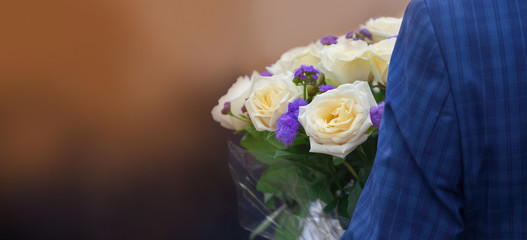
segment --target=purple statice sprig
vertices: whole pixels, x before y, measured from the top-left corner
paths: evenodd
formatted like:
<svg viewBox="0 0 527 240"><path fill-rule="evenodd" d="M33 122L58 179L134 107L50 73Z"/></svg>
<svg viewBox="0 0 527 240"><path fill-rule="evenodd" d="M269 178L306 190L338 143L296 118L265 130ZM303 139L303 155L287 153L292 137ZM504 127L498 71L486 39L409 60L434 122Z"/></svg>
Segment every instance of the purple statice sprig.
<svg viewBox="0 0 527 240"><path fill-rule="evenodd" d="M330 35L326 36L320 39L320 43L324 45L330 45L337 44L337 41L338 37L333 35Z"/></svg>
<svg viewBox="0 0 527 240"><path fill-rule="evenodd" d="M247 109L245 105L245 104L248 100L248 98L245 98L245 101L241 108L241 112L245 114L246 112L247 114Z"/></svg>
<svg viewBox="0 0 527 240"><path fill-rule="evenodd" d="M320 74L320 70L319 72L314 66L310 65L302 65L294 71L294 77L293 82L297 85L301 85L306 84L315 85L317 80L318 80L318 75L316 74Z"/></svg>
<svg viewBox="0 0 527 240"><path fill-rule="evenodd" d="M367 29L365 28L363 28L358 31L357 32L352 30L350 31L345 35L346 39L351 39L355 41L360 40L366 40L364 39L372 40L372 36L371 32Z"/></svg>
<svg viewBox="0 0 527 240"><path fill-rule="evenodd" d="M334 89L335 87L329 84L324 84L320 86L319 89L320 92L324 92Z"/></svg>
<svg viewBox="0 0 527 240"><path fill-rule="evenodd" d="M243 115L247 112L245 106L246 105L243 105L241 110L243 114L239 116L233 114L231 106L233 104L229 101L226 101L223 106L223 107L220 112L224 115L228 115L237 119L245 122L250 123L250 122L249 118L245 115Z"/></svg>
<svg viewBox="0 0 527 240"><path fill-rule="evenodd" d="M346 34L345 36L347 40L348 39L356 38L356 35L355 31L351 30L347 33Z"/></svg>
<svg viewBox="0 0 527 240"><path fill-rule="evenodd" d="M280 116L277 122L275 134L277 139L286 146L291 146L297 137L299 132L300 126L298 119L299 111L299 107L307 105L307 101L300 98L288 104L288 111Z"/></svg>
<svg viewBox="0 0 527 240"><path fill-rule="evenodd" d="M370 110L370 116L373 126L377 129L381 128L380 127L380 124L383 113L385 102L383 102L385 101L381 102L376 106L371 107Z"/></svg>
<svg viewBox="0 0 527 240"><path fill-rule="evenodd" d="M223 107L221 111L222 114L224 115L228 115L231 111L231 103L232 102L229 101L225 102Z"/></svg>
<svg viewBox="0 0 527 240"><path fill-rule="evenodd" d="M314 66L310 65L302 65L294 71L293 84L294 82L297 86L301 86L300 85L304 87L304 91L303 98L307 100L307 86L310 85L315 86L319 78L318 74L321 74L319 70L317 70Z"/></svg>
<svg viewBox="0 0 527 240"><path fill-rule="evenodd" d="M259 73L261 77L262 76L273 76L272 72L271 74L266 68L265 70Z"/></svg>
<svg viewBox="0 0 527 240"><path fill-rule="evenodd" d="M366 28L362 28L361 30L360 28L360 34L359 34L362 39L367 38L370 40L372 40L372 36L373 37L370 31Z"/></svg>

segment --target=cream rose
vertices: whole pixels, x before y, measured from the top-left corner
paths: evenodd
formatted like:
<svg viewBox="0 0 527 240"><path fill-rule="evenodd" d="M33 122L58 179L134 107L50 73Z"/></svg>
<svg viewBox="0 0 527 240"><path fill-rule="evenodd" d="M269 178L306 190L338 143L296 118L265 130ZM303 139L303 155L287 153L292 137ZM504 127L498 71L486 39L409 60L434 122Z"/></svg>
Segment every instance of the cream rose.
<svg viewBox="0 0 527 240"><path fill-rule="evenodd" d="M298 120L301 123L310 139L311 148L309 152L323 153L343 158L345 157L368 138L367 131L372 125L369 111L371 107L377 105L367 82L358 81L351 84L344 84L335 89L326 92L315 97L310 104L299 108L299 115Z"/></svg>
<svg viewBox="0 0 527 240"><path fill-rule="evenodd" d="M316 44L312 43L307 46L298 47L291 49L284 53L276 63L266 69L273 74L279 74L288 72L293 72L301 65L311 65L316 66L320 61L319 57L322 46L321 44Z"/></svg>
<svg viewBox="0 0 527 240"><path fill-rule="evenodd" d="M373 18L366 22L365 28L369 30L372 35L372 40L374 43L380 41L389 37L398 35L402 22L402 18L384 17L378 18Z"/></svg>
<svg viewBox="0 0 527 240"><path fill-rule="evenodd" d="M316 66L323 74L324 72L326 78L331 80L332 85L337 86L346 83L351 83L357 80L367 81L369 77L370 66L368 54L367 55L368 45L365 41L359 40L343 40L336 44L327 46L322 49L320 53L320 63Z"/></svg>
<svg viewBox="0 0 527 240"><path fill-rule="evenodd" d="M257 131L275 131L278 118L288 110L288 103L298 98L302 92L302 88L295 85L292 81L293 75L289 72L266 77L264 76L256 76L252 78L253 84L251 93L245 105L250 118Z"/></svg>
<svg viewBox="0 0 527 240"><path fill-rule="evenodd" d="M248 122L237 119L229 115L225 115L221 113L222 108L223 109L225 102L231 102L231 111L234 115L241 116L247 116L245 112L244 114L241 109L246 99L250 94L251 82L249 76L243 76L238 78L236 82L231 86L227 93L218 100L218 104L213 108L211 112L213 119L221 124L225 128L232 130L240 130L245 128L248 124ZM260 74L254 72L252 77Z"/></svg>
<svg viewBox="0 0 527 240"><path fill-rule="evenodd" d="M389 38L391 39L386 39L374 44L370 45L371 61L371 71L373 76L373 80L379 83L386 85L389 66L390 61L393 50L396 42L396 38Z"/></svg>

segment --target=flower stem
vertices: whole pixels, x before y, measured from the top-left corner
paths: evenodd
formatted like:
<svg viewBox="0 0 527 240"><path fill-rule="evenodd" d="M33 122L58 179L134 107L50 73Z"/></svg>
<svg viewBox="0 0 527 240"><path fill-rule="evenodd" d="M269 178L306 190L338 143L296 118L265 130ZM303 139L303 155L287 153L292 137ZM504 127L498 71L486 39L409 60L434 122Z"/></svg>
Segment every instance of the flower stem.
<svg viewBox="0 0 527 240"><path fill-rule="evenodd" d="M249 123L251 123L250 120L249 120L245 118L240 117L235 115L231 112L229 110L229 115L239 120Z"/></svg>
<svg viewBox="0 0 527 240"><path fill-rule="evenodd" d="M303 92L303 96L304 100L308 101L306 100L308 100L307 97L308 96L307 91L307 83L304 82L303 87L304 87Z"/></svg>
<svg viewBox="0 0 527 240"><path fill-rule="evenodd" d="M336 175L336 170L334 164L330 163L329 162L330 167L330 171L332 176L335 181L336 184L341 191L344 192L344 190L338 179Z"/></svg>
<svg viewBox="0 0 527 240"><path fill-rule="evenodd" d="M359 145L357 148L361 156L362 160L367 161L368 161L367 155L362 146L363 145Z"/></svg>
<svg viewBox="0 0 527 240"><path fill-rule="evenodd" d="M351 173L356 180L360 179L359 178L358 174L357 173L352 167L350 164L345 161L343 163L346 167Z"/></svg>

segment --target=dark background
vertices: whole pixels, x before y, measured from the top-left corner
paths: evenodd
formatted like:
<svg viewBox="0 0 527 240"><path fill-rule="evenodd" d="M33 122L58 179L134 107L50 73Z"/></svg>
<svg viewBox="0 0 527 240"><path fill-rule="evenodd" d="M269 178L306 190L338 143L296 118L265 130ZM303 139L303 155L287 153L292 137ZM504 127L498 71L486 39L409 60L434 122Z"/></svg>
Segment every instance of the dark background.
<svg viewBox="0 0 527 240"><path fill-rule="evenodd" d="M308 43L329 34L342 34L375 16L401 16L408 0L343 1L339 0L322 1L190 0L181 1L161 0L104 0L82 1L58 0L0 0L0 239L246 239L249 233L240 228L237 217L235 190L228 171L226 143L233 135L211 119L210 110L239 75L250 73L276 61L283 52L290 48Z"/></svg>

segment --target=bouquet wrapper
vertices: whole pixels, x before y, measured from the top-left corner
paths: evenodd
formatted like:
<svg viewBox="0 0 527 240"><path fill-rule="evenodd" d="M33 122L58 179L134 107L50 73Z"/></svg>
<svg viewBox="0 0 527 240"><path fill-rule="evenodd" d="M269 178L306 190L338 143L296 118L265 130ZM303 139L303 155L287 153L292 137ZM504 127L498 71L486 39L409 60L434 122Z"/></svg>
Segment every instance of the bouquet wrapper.
<svg viewBox="0 0 527 240"><path fill-rule="evenodd" d="M290 202L281 201L267 193L263 193L257 189L258 181L268 166L258 160L246 149L229 142L228 144L229 154L229 168L236 188L238 200L238 211L241 226L251 232L250 239L254 239L258 236L268 239L287 240L300 239L304 240L333 239L338 239L344 232L339 223L338 216L335 211L327 213L323 211L324 204L318 200L306 202L301 200L306 198L298 194L298 201ZM292 192L288 199L295 198L295 192Z"/></svg>

